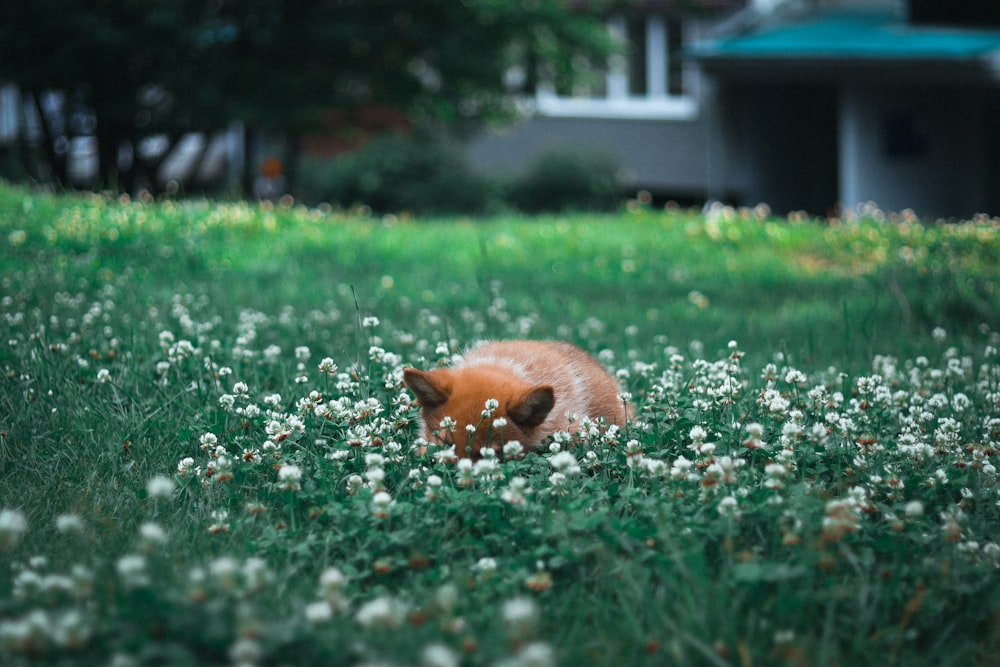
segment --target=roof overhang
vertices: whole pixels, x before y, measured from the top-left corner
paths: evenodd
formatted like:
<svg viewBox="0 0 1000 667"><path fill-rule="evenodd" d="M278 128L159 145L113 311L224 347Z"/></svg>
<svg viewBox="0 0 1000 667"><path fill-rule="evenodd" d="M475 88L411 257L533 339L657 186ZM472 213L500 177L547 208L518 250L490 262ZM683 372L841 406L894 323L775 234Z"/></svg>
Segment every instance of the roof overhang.
<svg viewBox="0 0 1000 667"><path fill-rule="evenodd" d="M700 43L688 54L698 60L704 70L716 76L760 80L865 80L959 84L1000 85L1000 30L990 30L908 24L892 14L827 14L808 16L785 22L761 26L753 30Z"/></svg>

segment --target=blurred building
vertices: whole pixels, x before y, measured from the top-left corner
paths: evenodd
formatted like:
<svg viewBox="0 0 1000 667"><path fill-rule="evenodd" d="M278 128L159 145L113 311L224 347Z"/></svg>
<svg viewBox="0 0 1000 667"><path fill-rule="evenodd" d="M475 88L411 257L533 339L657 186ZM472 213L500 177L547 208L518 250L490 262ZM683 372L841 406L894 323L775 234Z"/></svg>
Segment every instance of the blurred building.
<svg viewBox="0 0 1000 667"><path fill-rule="evenodd" d="M607 24L630 44L629 57L609 67L604 87L562 95L540 90L531 117L508 132L483 135L470 145L470 156L483 169L512 168L553 144L584 145L610 153L626 167L632 186L677 199L714 199L749 204L766 202L779 212L802 209L818 215L871 200L886 210L914 209L922 217L966 217L978 212L1000 213L1000 7L995 0L762 0L702 3L661 1L639 3L633 13L610 17Z"/></svg>
<svg viewBox="0 0 1000 667"><path fill-rule="evenodd" d="M706 194L708 127L703 107L704 94L699 66L684 54L707 37L728 17L745 5L747 0L641 0L605 18L609 29L626 45L623 56L613 60L605 71L589 72L590 83L568 91L541 86L533 100L527 101L528 113L521 123L487 132L469 143L469 156L475 166L488 171L515 172L540 153L553 148L582 147L609 155L622 165L630 187L640 188L682 199L701 200Z"/></svg>
<svg viewBox="0 0 1000 667"><path fill-rule="evenodd" d="M1000 2L981 0L839 1L783 2L768 12L755 12L696 48L694 56L711 85L702 105L711 113L705 190L708 197L768 202L777 210L803 209L816 213L872 201L885 210L913 209L922 217L967 217L978 212L1000 212Z"/></svg>

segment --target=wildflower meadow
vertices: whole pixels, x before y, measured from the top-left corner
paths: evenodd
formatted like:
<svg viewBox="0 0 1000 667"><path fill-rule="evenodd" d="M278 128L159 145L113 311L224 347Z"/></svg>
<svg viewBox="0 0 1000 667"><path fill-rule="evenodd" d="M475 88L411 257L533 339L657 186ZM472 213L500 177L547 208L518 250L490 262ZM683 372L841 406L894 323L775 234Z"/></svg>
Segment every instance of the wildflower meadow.
<svg viewBox="0 0 1000 667"><path fill-rule="evenodd" d="M766 209L665 210L631 202L617 214L432 220L300 207L46 195L0 185L0 661L6 665L593 665L992 665L1000 663L1000 479L1000 221L929 222L868 207L837 219L774 218ZM620 430L578 419L538 452L522 453L514 442L474 462L422 442L402 370L446 365L477 339L563 339L588 349L616 376L635 417Z"/></svg>

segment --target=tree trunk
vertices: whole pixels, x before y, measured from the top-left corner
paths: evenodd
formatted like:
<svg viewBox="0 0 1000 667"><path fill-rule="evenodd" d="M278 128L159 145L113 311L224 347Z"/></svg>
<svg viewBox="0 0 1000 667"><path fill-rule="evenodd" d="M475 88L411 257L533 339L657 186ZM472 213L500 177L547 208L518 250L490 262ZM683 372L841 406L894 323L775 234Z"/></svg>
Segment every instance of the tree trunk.
<svg viewBox="0 0 1000 667"><path fill-rule="evenodd" d="M284 173L286 193L294 195L297 187L301 155L301 138L298 132L293 130L287 130L283 133L285 144Z"/></svg>
<svg viewBox="0 0 1000 667"><path fill-rule="evenodd" d="M37 177L42 181L47 177L51 179L53 186L60 190L64 187L66 174L66 150L60 155L56 150L56 138L53 134L41 105L39 92L34 90L27 90L26 95L30 100L35 113L39 120L39 125L42 134L41 141L41 150L49 169L49 175L39 173Z"/></svg>
<svg viewBox="0 0 1000 667"><path fill-rule="evenodd" d="M244 158L242 168L241 185L242 183L243 196L248 199L254 197L254 185L257 175L259 156L259 131L248 124L244 126L243 138L244 144Z"/></svg>

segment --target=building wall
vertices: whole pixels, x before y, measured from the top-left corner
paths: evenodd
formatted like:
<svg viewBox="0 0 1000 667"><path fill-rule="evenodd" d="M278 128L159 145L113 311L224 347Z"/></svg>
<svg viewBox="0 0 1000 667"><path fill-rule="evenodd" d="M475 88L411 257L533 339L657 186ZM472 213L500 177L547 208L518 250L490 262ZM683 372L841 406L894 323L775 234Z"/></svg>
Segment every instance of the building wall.
<svg viewBox="0 0 1000 667"><path fill-rule="evenodd" d="M815 84L741 83L730 79L714 82L709 117L708 197L752 205L763 201L780 213L801 209L821 216L841 206L852 207L872 201L885 211L914 210L921 218L967 218L977 213L1000 213L1000 94L989 89L965 87L868 85L846 82Z"/></svg>
<svg viewBox="0 0 1000 667"><path fill-rule="evenodd" d="M702 119L682 120L656 120L561 118L537 116L512 127L485 133L468 143L467 154L473 166L487 173L515 173L521 170L536 156L549 149L569 147L607 154L623 166L628 187L647 189L666 196L699 198L704 196L706 167L705 124Z"/></svg>
<svg viewBox="0 0 1000 667"><path fill-rule="evenodd" d="M658 195L683 199L703 199L707 193L708 159L708 124L705 114L703 83L698 65L692 60L684 60L682 68L683 92L672 91L664 84L668 63L653 57L652 52L662 53L669 42L669 31L663 22L655 29L650 28L646 38L648 84L643 92L629 90L627 71L610 69L604 90L589 96L585 93L562 97L551 91L541 91L533 103L537 111L513 126L485 132L467 142L467 154L473 166L486 173L516 173L542 152L554 148L568 147L607 154L622 165L628 188L649 190ZM683 21L683 45L697 44L722 17L686 16L682 19L664 14L659 21ZM624 24L616 27L621 33Z"/></svg>
<svg viewBox="0 0 1000 667"><path fill-rule="evenodd" d="M713 95L710 149L709 197L750 205L764 202L780 213L799 209L822 215L834 209L837 202L838 145L837 140L837 91L830 86L769 84L743 85L729 82L719 86Z"/></svg>
<svg viewBox="0 0 1000 667"><path fill-rule="evenodd" d="M996 192L1000 184L995 157L997 136L996 105L983 90L892 90L868 88L848 88L842 93L839 119L841 160L839 186L842 200L847 207L870 200L885 210L913 209L921 217L966 217L996 207Z"/></svg>

